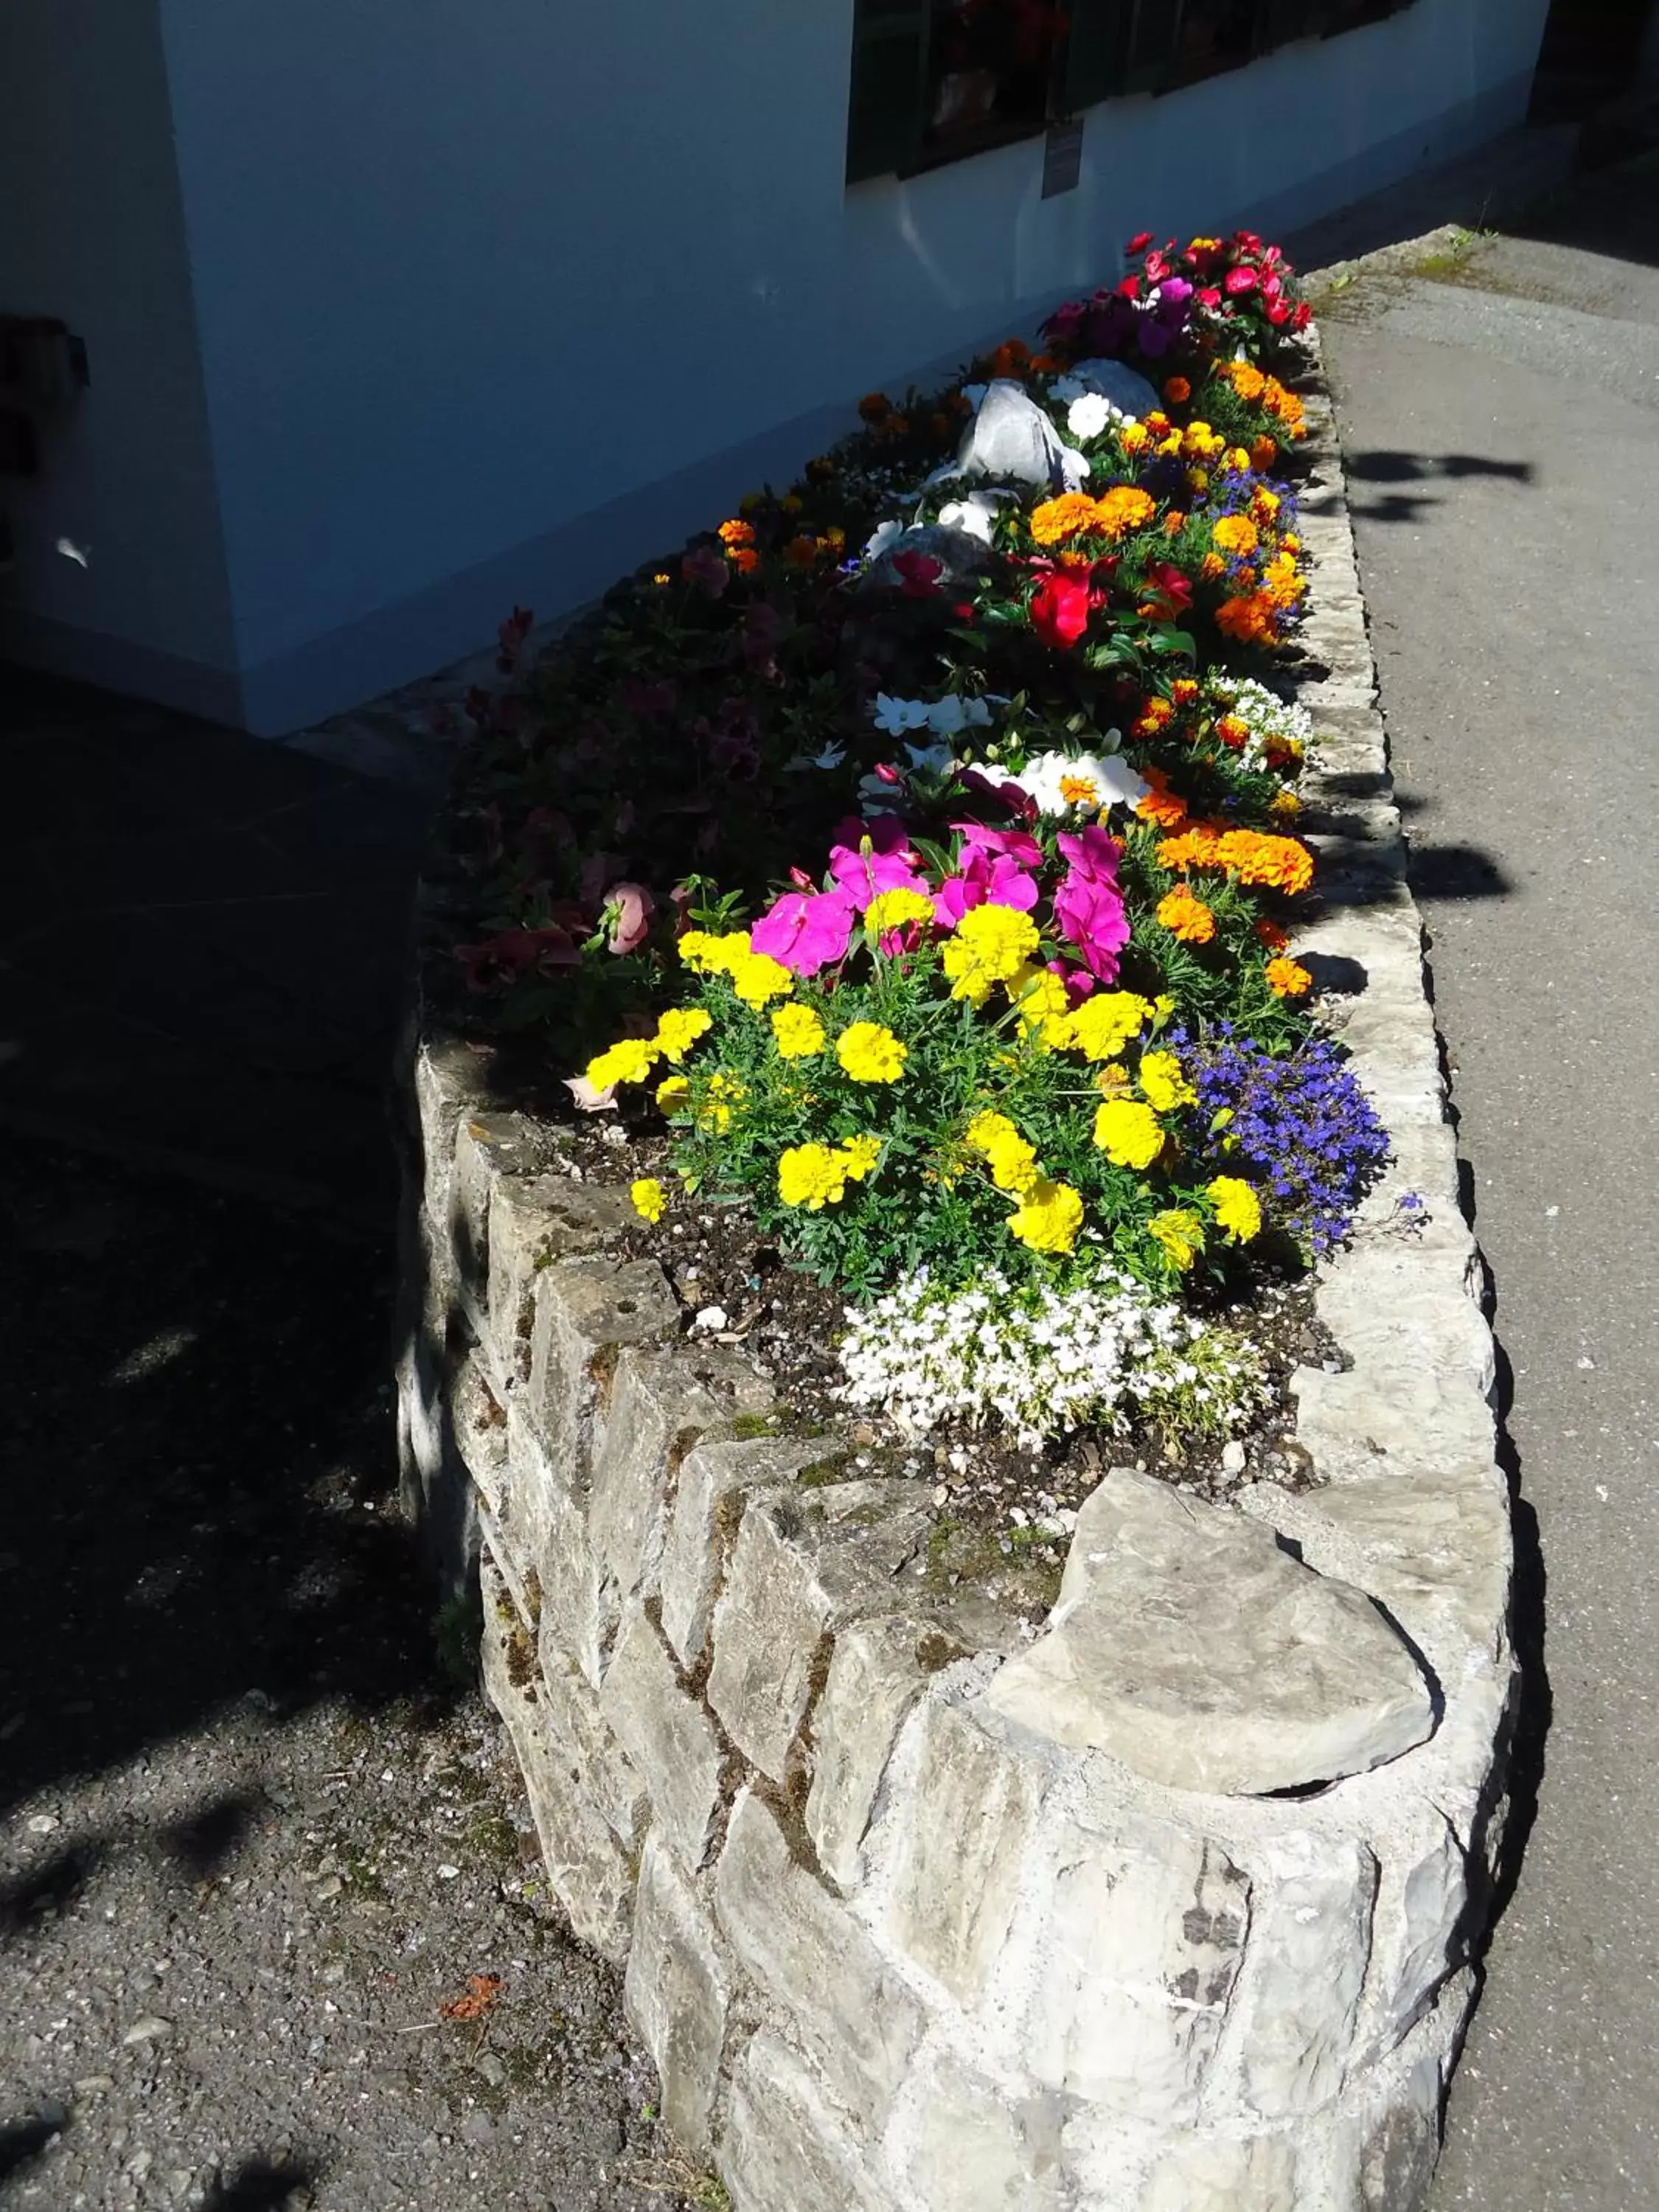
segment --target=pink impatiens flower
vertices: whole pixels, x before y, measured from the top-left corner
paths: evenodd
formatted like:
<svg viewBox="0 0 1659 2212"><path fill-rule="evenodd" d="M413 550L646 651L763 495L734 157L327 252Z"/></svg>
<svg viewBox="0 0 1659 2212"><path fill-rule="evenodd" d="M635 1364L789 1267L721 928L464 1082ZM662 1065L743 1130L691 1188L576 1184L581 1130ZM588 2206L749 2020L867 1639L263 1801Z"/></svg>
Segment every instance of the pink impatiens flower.
<svg viewBox="0 0 1659 2212"><path fill-rule="evenodd" d="M830 857L830 873L861 913L879 892L897 889L927 890L917 855L910 847L904 823L893 815L878 815L863 823L851 820L842 823Z"/></svg>
<svg viewBox="0 0 1659 2212"><path fill-rule="evenodd" d="M1062 834L1057 841L1061 854L1072 864L1054 897L1054 914L1058 927L1077 948L1084 966L1103 983L1115 981L1118 970L1118 953L1129 939L1130 928L1117 876L1120 845L1097 825L1090 825L1076 835Z"/></svg>
<svg viewBox="0 0 1659 2212"><path fill-rule="evenodd" d="M954 927L968 910L984 903L996 904L1029 913L1038 902L1038 884L1028 870L1040 864L1042 851L1035 839L1021 831L998 831L974 824L957 824L963 833L957 873L943 879L934 894L935 908L941 919Z"/></svg>
<svg viewBox="0 0 1659 2212"><path fill-rule="evenodd" d="M754 926L750 937L753 951L766 954L795 974L809 977L846 957L856 911L852 896L840 888L830 892L791 892L781 896Z"/></svg>

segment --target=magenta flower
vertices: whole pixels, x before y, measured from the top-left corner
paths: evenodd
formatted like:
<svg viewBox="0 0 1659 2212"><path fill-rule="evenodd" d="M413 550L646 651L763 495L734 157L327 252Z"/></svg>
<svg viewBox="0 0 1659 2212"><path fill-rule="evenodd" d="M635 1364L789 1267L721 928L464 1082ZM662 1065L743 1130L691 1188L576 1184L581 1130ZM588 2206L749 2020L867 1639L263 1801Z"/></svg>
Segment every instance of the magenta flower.
<svg viewBox="0 0 1659 2212"><path fill-rule="evenodd" d="M1100 981L1109 983L1117 978L1119 951L1129 939L1130 929L1116 873L1120 846L1097 825L1091 825L1076 835L1062 834L1057 841L1061 853L1072 866L1053 898L1055 923L1075 946L1085 968Z"/></svg>
<svg viewBox="0 0 1659 2212"><path fill-rule="evenodd" d="M962 835L963 848L981 848L990 853L1006 854L1025 867L1040 867L1043 858L1042 848L1036 838L1024 830L999 830L975 823L955 823L950 825Z"/></svg>
<svg viewBox="0 0 1659 2212"><path fill-rule="evenodd" d="M936 912L953 928L967 911L984 903L994 903L1029 913L1037 903L1038 887L1035 878L1020 867L1017 860L1006 854L994 853L977 846L964 848L958 862L958 873L944 878L933 894Z"/></svg>
<svg viewBox="0 0 1659 2212"><path fill-rule="evenodd" d="M780 897L752 928L750 940L754 951L769 956L798 975L811 976L846 957L856 913L853 898L843 890L827 892L791 892Z"/></svg>
<svg viewBox="0 0 1659 2212"><path fill-rule="evenodd" d="M879 892L897 889L927 890L916 855L910 847L905 825L896 816L883 815L872 817L866 823L850 819L842 824L830 857L830 873L861 913Z"/></svg>

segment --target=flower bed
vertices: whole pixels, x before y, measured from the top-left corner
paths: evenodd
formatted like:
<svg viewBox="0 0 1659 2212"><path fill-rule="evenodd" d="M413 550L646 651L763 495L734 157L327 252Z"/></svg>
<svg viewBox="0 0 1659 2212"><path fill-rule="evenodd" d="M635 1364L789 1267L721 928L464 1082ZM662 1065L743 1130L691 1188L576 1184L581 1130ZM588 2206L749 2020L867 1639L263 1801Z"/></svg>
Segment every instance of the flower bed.
<svg viewBox="0 0 1659 2212"><path fill-rule="evenodd" d="M694 580L673 635L702 637L666 699L635 625L678 584L678 562L654 565L501 710L467 799L465 867L429 883L412 1028L400 1438L410 1504L457 1574L478 1559L486 1679L520 1765L551 1881L576 1932L625 1966L629 2015L656 2060L665 2117L690 2154L718 2166L738 2212L932 2212L1017 2203L1044 2212L1417 2212L1456 2050L1503 1806L1512 1669L1505 1489L1494 1460L1491 1335L1478 1303L1328 408L1305 379L1310 435L1292 465L1309 589L1277 658L1257 659L1263 751L1319 732L1295 836L1205 800L1216 821L1287 839L1318 860L1317 891L1237 884L1224 869L1178 880L1218 913L1235 890L1279 923L1310 976L1341 981L1309 1022L1310 994L1281 997L1264 979L1269 949L1221 931L1194 955L1215 997L1163 1009L1133 865L1116 877L1128 930L1108 980L1065 930L1060 841L1096 829L1127 854L1155 829L1109 791L1105 820L992 811L976 784L919 808L946 836L836 836L866 775L906 803L921 781L900 744L950 738L987 789L1006 793L1030 754L998 754L1010 719L991 695L1046 714L1054 693L1098 681L1093 718L1042 747L1152 781L1190 800L1176 740L1133 730L1147 697L1221 675L1212 605L1183 622L1088 604L1074 644L1048 645L1030 627L1048 571L975 535L973 582L1020 609L1006 623L951 621L1037 674L920 680L914 539L813 589L842 618L810 649L785 625L793 565L760 507L717 598ZM1181 1334L1293 1369L1273 1448L1233 1435L1208 1495L1124 1466L1104 1435ZM844 1224L917 1153L951 1175L977 1242L872 1285L843 1364L827 1351L847 1293L782 1263L787 1231ZM685 1196L678 1151L739 1129L747 1102L712 1085L778 1044L772 1016L815 1019L828 1049L775 1057L849 1104L841 1123L773 1133L775 1174L792 1143L849 1157L792 1206L761 1174ZM785 883L791 855L908 852L935 921L854 913L842 958L804 977L753 930L781 897L835 898L842 876ZM952 877L1033 919L1040 972L993 980L981 1006L944 968L960 931L938 917ZM937 1103L931 1025L1001 1024L991 1096L901 1125L907 1085ZM1012 1231L1030 1168L1085 1206L1070 1253ZM555 1078L625 1041L655 1061L585 1115ZM1165 1149L1143 1170L1094 1146L1103 1103L1149 1109ZM1091 1060L1071 1024L1095 1000L1150 1006L1118 1059ZM678 746L617 756L599 711L623 689ZM776 763L845 750L839 763L727 777L717 807L713 748L736 734ZM815 1419L799 1377L813 1360L869 1399ZM1082 1427L1019 1450L1023 1406L1069 1405ZM1208 1187L1224 1175L1249 1185L1266 1224L1246 1238ZM1026 988L1060 962L1067 1000L1021 1020ZM765 589L779 676L744 651ZM1011 1441L1018 1478L981 1481L975 1455ZM693 968L675 940L750 939ZM1231 1131L1234 1144L1201 1180L1188 1155ZM1163 1240L1150 1221L1191 1211L1200 1236ZM975 842L970 831L1030 836L1045 857ZM756 676L752 726L720 702ZM864 1081L835 1049L855 1019L881 1024L850 1048ZM1021 1102L1069 1083L1041 1129ZM942 1439L879 1441L893 1415ZM455 915L487 918L454 961ZM963 1497L977 1492L990 1522L975 1528Z"/></svg>
<svg viewBox="0 0 1659 2212"><path fill-rule="evenodd" d="M1312 972L1291 955L1291 932L1316 895L1314 855L1295 833L1312 725L1272 687L1292 658L1307 591L1295 482L1304 404L1291 387L1306 316L1279 251L1244 234L1159 250L1137 240L1138 270L1115 291L1058 310L1036 354L1012 339L945 391L862 401L863 427L783 495L761 494L676 558L647 565L489 717L468 818L476 930L458 955L477 1009L566 1076L578 1109L617 1114L634 1147L633 1200L663 1246L734 1203L761 1243L852 1300L839 1396L911 1436L988 1431L1030 1449L1091 1430L1144 1439L1163 1462L1213 1459L1234 1431L1271 1429L1275 1359L1237 1315L1340 1241L1388 1139L1333 1047L1316 1037ZM738 1288L701 1276L714 1310Z"/></svg>

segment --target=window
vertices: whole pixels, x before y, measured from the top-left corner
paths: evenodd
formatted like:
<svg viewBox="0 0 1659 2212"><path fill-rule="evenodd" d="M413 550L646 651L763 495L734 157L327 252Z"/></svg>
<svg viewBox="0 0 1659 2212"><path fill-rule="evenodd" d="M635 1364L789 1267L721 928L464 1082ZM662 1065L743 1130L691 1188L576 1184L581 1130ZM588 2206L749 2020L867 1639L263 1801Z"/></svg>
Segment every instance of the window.
<svg viewBox="0 0 1659 2212"><path fill-rule="evenodd" d="M891 172L907 174L1025 136L1113 95L1139 92L1166 93L1247 63L1288 40L1315 34L1334 35L1396 12L1411 0L856 0L847 171L849 182Z"/></svg>

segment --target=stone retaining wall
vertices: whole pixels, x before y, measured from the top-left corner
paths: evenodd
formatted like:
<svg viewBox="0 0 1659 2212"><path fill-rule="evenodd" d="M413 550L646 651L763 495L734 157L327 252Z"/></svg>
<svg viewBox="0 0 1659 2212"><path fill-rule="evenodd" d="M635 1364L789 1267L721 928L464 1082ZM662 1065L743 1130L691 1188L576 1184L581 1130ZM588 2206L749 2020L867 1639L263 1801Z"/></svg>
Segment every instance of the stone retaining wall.
<svg viewBox="0 0 1659 2212"><path fill-rule="evenodd" d="M1035 1638L988 1586L953 1586L934 1571L931 1491L905 1480L848 1480L833 1442L786 1433L764 1375L742 1356L697 1343L660 1268L609 1256L626 1194L572 1178L552 1127L491 1105L489 1059L428 1032L415 1036L400 1424L408 1494L458 1574L476 1546L483 1585L484 1674L522 1766L553 1884L580 1936L626 1968L626 2007L661 2071L665 2116L690 2155L718 2166L738 2212L1399 2212L1424 2202L1503 1812L1500 1775L1512 1695L1507 1492L1494 1458L1492 1345L1479 1305L1480 1261L1464 1222L1328 409L1317 398L1304 535L1316 569L1308 647L1326 672L1301 691L1328 743L1307 791L1324 903L1297 954L1343 991L1341 1030L1393 1133L1397 1159L1344 1253L1322 1272L1317 1306L1346 1364L1297 1374L1298 1434L1323 1481L1297 1494L1252 1480L1218 1507L1120 1469L1082 1511L1054 1613Z"/></svg>

